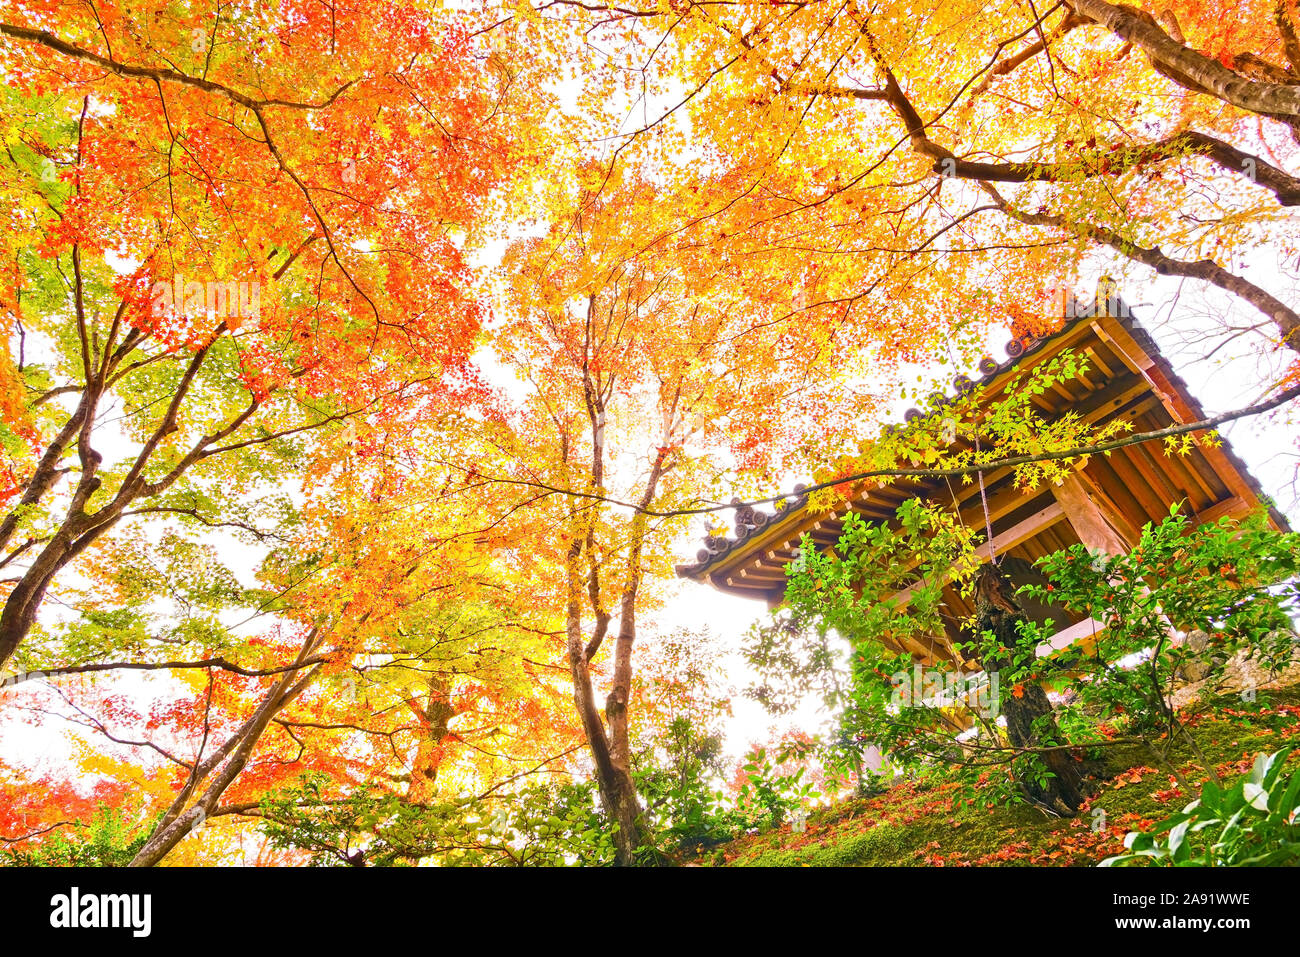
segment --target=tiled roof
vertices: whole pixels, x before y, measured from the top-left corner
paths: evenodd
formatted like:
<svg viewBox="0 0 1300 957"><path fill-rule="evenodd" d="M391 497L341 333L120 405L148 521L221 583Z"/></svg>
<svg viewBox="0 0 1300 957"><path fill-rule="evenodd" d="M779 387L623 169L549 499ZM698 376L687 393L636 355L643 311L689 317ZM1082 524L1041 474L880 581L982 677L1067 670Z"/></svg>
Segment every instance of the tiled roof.
<svg viewBox="0 0 1300 957"><path fill-rule="evenodd" d="M962 373L953 379L954 395L937 394L933 400L936 406L951 402L969 391L989 385L999 377L1017 367L1024 358L1040 350L1045 344L1066 334L1078 324L1102 315L1116 318L1143 351L1148 355L1198 419L1206 418L1203 408L1161 353L1154 339L1137 321L1128 305L1117 294L1108 299L1089 301L1073 299L1067 304L1064 326L1044 338L1013 338L1005 347L1008 358L1001 362L987 356L978 363L976 379ZM793 493L777 504L778 511L771 513L734 499L730 503L735 509L733 534L729 536L706 535L693 563L678 564L675 569L679 577L699 579L713 566L757 533L775 523L787 524L808 510L807 485L796 484ZM1271 501L1243 461L1235 453L1224 438L1220 449L1260 500ZM902 422L886 426L884 434L894 434L927 414L913 407L907 411ZM1271 508L1272 516L1280 528L1290 529L1286 519L1276 508Z"/></svg>

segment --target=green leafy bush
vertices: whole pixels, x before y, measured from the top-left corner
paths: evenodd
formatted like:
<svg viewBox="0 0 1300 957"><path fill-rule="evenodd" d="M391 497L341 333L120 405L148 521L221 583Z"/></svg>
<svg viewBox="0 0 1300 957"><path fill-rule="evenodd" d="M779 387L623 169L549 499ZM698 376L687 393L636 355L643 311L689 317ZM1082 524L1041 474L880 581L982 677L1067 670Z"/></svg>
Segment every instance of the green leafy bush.
<svg viewBox="0 0 1300 957"><path fill-rule="evenodd" d="M613 862L613 844L609 827L598 812L594 785L565 783L422 804L373 788L364 788L342 799L329 798L322 775L304 775L298 784L268 797L261 806L262 828L275 847L305 851L314 866L409 866L421 863L484 866L526 866L599 865Z"/></svg>
<svg viewBox="0 0 1300 957"><path fill-rule="evenodd" d="M143 822L128 809L102 805L91 820L75 823L66 829L49 835L47 839L21 850L9 850L0 845L0 866L50 867L109 867L126 866L145 843L156 822Z"/></svg>
<svg viewBox="0 0 1300 957"><path fill-rule="evenodd" d="M754 748L747 756L741 769L744 777L736 803L752 825L762 828L779 826L785 822L790 813L800 808L816 794L815 789L802 779L806 768L801 766L791 771L782 771L780 756L773 758L765 748Z"/></svg>
<svg viewBox="0 0 1300 957"><path fill-rule="evenodd" d="M790 573L784 611L751 635L745 650L761 681L750 693L773 711L788 711L801 696L817 695L837 726L831 736L847 766L873 743L897 769L914 772L929 764L945 765L951 777L969 783L983 777L991 762L1006 765L1017 782L1043 783L1052 773L1038 754L996 749L1006 737L996 718L1010 698L1020 698L1035 685L1062 694L1051 713L1034 720L1035 746L1079 745L1078 757L1093 763L1117 736L1142 741L1162 766L1174 768L1173 749L1192 743L1170 701L1175 688L1191 677L1204 681L1207 697L1231 675L1232 662L1247 659L1274 672L1296 659L1293 619L1300 607L1300 535L1274 530L1263 513L1199 526L1173 508L1163 522L1147 524L1130 554L1102 555L1077 544L1025 566L1018 598L1037 611L1018 622L1015 640L1003 648L1007 636L974 632L974 620L950 621L941 591L948 580L969 593L978 563L973 554L980 530L964 527L946 510L911 499L898 508L895 522L868 522L850 512L835 549L816 550L807 539ZM996 673L982 680L941 659L922 669L902 648L925 647L957 624L968 637L954 647L966 661L997 661ZM1064 614L1095 619L1105 626L1091 640L1045 656L1037 651L1062 627ZM953 730L974 719L977 749ZM997 789L999 801L1016 801L1016 787ZM893 596L907 594L903 607Z"/></svg>
<svg viewBox="0 0 1300 957"><path fill-rule="evenodd" d="M1206 781L1200 797L1147 832L1130 832L1125 839L1126 853L1105 859L1100 866L1147 864L1171 866L1300 866L1300 772L1293 768L1284 774L1284 763L1294 748L1289 747L1269 755L1258 754L1250 772L1225 789Z"/></svg>
<svg viewBox="0 0 1300 957"><path fill-rule="evenodd" d="M633 775L638 792L646 807L646 818L659 841L669 849L712 845L729 839L744 827L744 822L720 787L719 765L722 746L721 735L700 727L686 715L679 715L670 721L659 744L659 761L652 763L649 756L641 754Z"/></svg>
<svg viewBox="0 0 1300 957"><path fill-rule="evenodd" d="M1179 680L1194 676L1213 688L1237 655L1274 671L1286 665L1296 653L1292 618L1300 598L1300 536L1271 529L1263 512L1237 522L1227 518L1197 527L1174 508L1163 522L1144 526L1139 543L1128 555L1100 556L1080 545L1043 557L1037 564L1051 584L1022 587L1017 596L1059 605L1104 623L1090 652L1067 649L1051 660L1056 669L1069 671L1078 706L1106 721L1120 720L1127 729L1152 739L1177 729L1168 700ZM1050 636L1054 623L1031 629L1034 644ZM1171 640L1171 626L1189 637L1183 641Z"/></svg>

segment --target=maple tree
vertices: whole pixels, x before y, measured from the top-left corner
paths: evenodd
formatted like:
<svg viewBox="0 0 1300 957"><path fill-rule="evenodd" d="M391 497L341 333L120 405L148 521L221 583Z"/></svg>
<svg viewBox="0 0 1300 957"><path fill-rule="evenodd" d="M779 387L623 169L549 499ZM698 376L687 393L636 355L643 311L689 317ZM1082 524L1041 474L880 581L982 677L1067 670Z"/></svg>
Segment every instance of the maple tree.
<svg viewBox="0 0 1300 957"><path fill-rule="evenodd" d="M87 731L77 762L82 770L131 787L140 804L134 826L152 836L130 856L136 865L186 859L185 839L201 834L206 855L233 854L253 823L315 818L366 793L436 821L447 791L493 789L521 776L568 771L578 732L565 718L562 685L548 660L556 642L545 614L536 612L519 586L527 573L502 545L520 532L495 521L469 528L459 519L486 504L445 473L397 467L375 452L384 440L371 432L312 482L297 528L282 526L242 612L256 626L252 637L239 627L191 636L205 643L206 657L190 662L158 661L159 654L176 653L164 625L169 618L185 619L184 603L153 615L158 645L136 648L137 661L54 667L26 678L55 678L56 709L46 696L15 697L9 707L28 714L61 713ZM153 705L141 707L139 693L67 680L100 669L143 667L176 673L181 682L152 687ZM21 834L70 820L57 799L25 810ZM127 593L138 577L130 572L98 579ZM309 777L311 792L298 791Z"/></svg>
<svg viewBox="0 0 1300 957"><path fill-rule="evenodd" d="M731 263L751 300L773 302L837 346L850 342L880 368L894 358L972 360L971 344L990 325L1010 325L1021 335L1053 331L1070 302L1063 291L1097 248L1118 256L1118 262L1217 286L1263 314L1246 329L1261 334L1260 349L1296 345L1297 317L1285 286L1249 267L1262 238L1281 259L1293 251L1287 208L1295 202L1297 181L1284 168L1294 156L1294 65L1278 66L1247 50L1295 51L1290 4L1250 6L1245 29L1226 27L1216 11L1203 4L1167 4L1153 14L1105 3L1061 3L1042 11L1019 4L860 5L853 3L688 3L659 6L548 3L558 21L581 16L610 44L609 67L626 70L635 121L620 126L607 167L610 180L646 140L653 151L703 154L680 183L708 197L698 206L675 201L691 218L672 235L693 235L701 259ZM885 441L870 451L875 460L818 469L818 480L896 469L898 449ZM1039 434L1020 447L1030 454L1050 451L1056 438ZM936 336L936 315L951 317L960 339ZM1086 448L1106 437L1087 436L1071 445ZM923 461L944 468L937 448Z"/></svg>
<svg viewBox="0 0 1300 957"><path fill-rule="evenodd" d="M273 481L303 433L363 414L418 414L453 395L480 320L452 229L472 228L477 205L508 162L509 149L488 121L498 91L458 66L468 55L463 34L420 15L419 8L372 5L341 21L310 3L254 13L140 5L101 15L80 4L18 6L0 27L13 112L6 112L5 192L23 212L6 226L5 316L22 343L6 387L18 409L8 427L9 510L0 528L6 563L22 570L0 616L0 664L9 659L32 627L41 601L61 569L126 517L143 512L187 514L200 523L222 523L227 503L194 504L226 485ZM267 71L257 66L260 53L278 44L298 51Z"/></svg>
<svg viewBox="0 0 1300 957"><path fill-rule="evenodd" d="M629 717L634 645L655 570L666 569L671 534L683 521L673 508L694 505L709 494L722 455L731 460L734 476L760 480L779 467L815 456L809 437L819 436L823 453L883 399L891 385L885 376L872 388L854 388L849 378L858 356L829 342L835 333L851 338L858 330L852 325L830 329L793 321L788 313L737 280L743 273L724 255L710 255L691 228L691 214L709 199L687 190L668 199L655 184L630 178L598 194L600 168L589 167L579 175L586 186L545 236L517 241L504 259L506 315L494 331L493 349L526 380L527 404L516 427L518 467L513 476L484 475L556 494L548 502L556 528L562 529L564 581L554 600L564 614L575 703L590 746L606 812L618 825L619 859L629 864L643 838L630 760ZM603 712L597 697L594 662L611 643L614 647Z"/></svg>
<svg viewBox="0 0 1300 957"><path fill-rule="evenodd" d="M173 792L165 775L147 793L165 809L135 862L154 864L209 814L240 775L277 757L255 754L268 729L289 730L283 710L363 646L356 624L380 617L292 577L273 549L304 545L298 529L317 521L294 489L296 472L327 471L350 447L469 406L485 393L467 364L482 318L461 247L478 229L487 198L518 159L498 115L509 77L475 68L484 58L460 27L413 3L258 7L15 3L0 15L0 50L5 78L3 190L16 212L4 230L5 377L3 562L10 572L0 624L0 664L17 657L23 679L142 669L171 673L194 690L151 717L110 692L73 690L67 702L85 726L112 741L117 725L137 719L174 742L148 745L182 771ZM261 574L279 588L250 588L212 538L243 541L247 557L273 552ZM221 615L238 611L281 619L253 637L238 634ZM368 557L359 572L379 595L397 556ZM427 717L440 692L433 679L412 705ZM113 758L107 745L96 769L143 777ZM439 760L426 747L419 774L431 779ZM50 594L75 614L41 615ZM433 610L413 605L408 613L428 622Z"/></svg>
<svg viewBox="0 0 1300 957"><path fill-rule="evenodd" d="M14 212L0 231L6 350L0 350L1 665L22 669L2 690L5 721L65 720L78 728L70 774L0 809L0 836L38 847L71 823L96 834L106 863L247 859L352 863L656 860L655 826L683 839L789 810L788 775L754 751L745 806L723 814L708 793L714 718L701 677L674 652L659 616L683 533L732 495L766 495L794 472L812 475L826 503L870 473L977 472L1012 455L1030 485L1119 434L1023 417L1012 403L979 420L998 443L951 457L933 420L902 437L865 441L922 368L977 359L993 329L1038 335L1061 321L1062 291L1103 259L1112 271L1180 277L1223 291L1259 314L1206 330L1221 340L1250 332L1261 355L1300 347L1291 289L1300 58L1292 0L1246 0L1231 21L1206 2L876 2L465 3L286 0L275 5L7 0L0 5L0 193ZM593 777L607 833L589 842L595 812L583 774ZM14 794L28 769L4 765L2 788ZM1289 401L1298 363L1268 402Z"/></svg>
<svg viewBox="0 0 1300 957"><path fill-rule="evenodd" d="M1296 150L1297 77L1294 3L1263 0L1238 6L1230 19L1215 5L1190 0L1122 5L1096 0L1050 4L937 2L920 4L814 2L709 4L686 1L665 5L545 4L561 21L586 9L591 31L610 40L609 69L631 60L628 85L640 84L633 121L614 134L622 145L650 137L667 149L718 151L706 159L734 176L707 212L726 242L769 278L795 257L809 286L807 303L879 309L924 319L937 308L1000 322L1054 320L1078 269L1103 254L1133 277L1176 276L1224 291L1255 310L1255 316L1229 320L1228 331L1256 332L1261 349L1278 342L1296 349L1297 314L1276 271L1293 278L1295 243L1290 214L1300 183L1288 170Z"/></svg>

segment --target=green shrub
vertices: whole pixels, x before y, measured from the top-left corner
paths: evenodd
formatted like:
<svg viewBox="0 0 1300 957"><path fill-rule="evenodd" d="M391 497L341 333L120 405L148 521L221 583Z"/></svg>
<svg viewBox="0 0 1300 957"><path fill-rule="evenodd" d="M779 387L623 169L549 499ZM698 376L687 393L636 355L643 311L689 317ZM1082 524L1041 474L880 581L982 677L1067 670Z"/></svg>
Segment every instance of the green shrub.
<svg viewBox="0 0 1300 957"><path fill-rule="evenodd" d="M1224 791L1211 782L1205 783L1200 797L1178 813L1157 824L1150 832L1130 832L1124 841L1129 853L1104 859L1100 866L1147 864L1174 866L1255 866L1300 865L1300 774L1294 769L1284 775L1284 763L1294 748L1289 747L1270 755L1258 754L1250 772Z"/></svg>

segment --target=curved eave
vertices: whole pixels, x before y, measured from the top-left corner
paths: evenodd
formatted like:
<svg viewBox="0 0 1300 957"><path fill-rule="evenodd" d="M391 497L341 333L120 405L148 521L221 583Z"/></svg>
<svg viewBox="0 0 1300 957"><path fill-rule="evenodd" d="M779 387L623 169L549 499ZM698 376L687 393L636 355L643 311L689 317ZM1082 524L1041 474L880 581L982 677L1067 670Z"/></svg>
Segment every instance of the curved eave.
<svg viewBox="0 0 1300 957"><path fill-rule="evenodd" d="M1156 395L1173 421L1194 421L1206 418L1200 404L1160 352L1151 336L1133 318L1126 305L1115 316L1092 309L1081 309L1055 334L1026 343L1016 340L1009 344L1009 358L999 364L990 358L981 362L982 377L969 383L962 391L980 390L984 402L995 399L1023 367L1031 366L1049 345L1051 355L1093 334L1101 341L1121 340L1119 349L1140 381L1145 380L1148 394ZM778 602L784 590L784 580L776 565L755 568L755 555L762 555L756 565L772 562L784 567L777 553L788 553L806 531L816 531L822 523L837 521L845 512L870 510L866 498L859 496L830 513L812 512L807 506L806 493L800 493L778 514L753 518L757 525L738 525L734 537L710 536L696 562L676 565L677 576L712 585L726 593ZM1244 502L1270 501L1259 483L1224 438L1220 446L1216 471ZM1276 528L1290 530L1286 517L1270 505L1270 516ZM895 482L872 487L878 491L899 484ZM887 432L906 427L904 423L887 428Z"/></svg>

